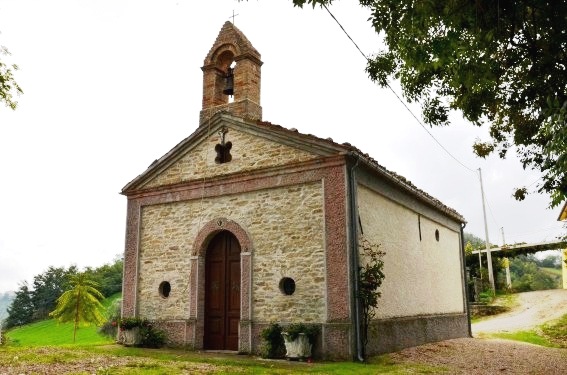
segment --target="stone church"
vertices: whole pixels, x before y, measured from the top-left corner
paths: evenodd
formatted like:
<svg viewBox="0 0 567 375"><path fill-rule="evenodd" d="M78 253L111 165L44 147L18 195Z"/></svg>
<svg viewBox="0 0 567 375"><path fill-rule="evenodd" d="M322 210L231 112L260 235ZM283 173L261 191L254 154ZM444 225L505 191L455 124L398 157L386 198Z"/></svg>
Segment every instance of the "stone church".
<svg viewBox="0 0 567 375"><path fill-rule="evenodd" d="M380 353L428 342L470 335L465 284L462 240L464 220L462 216L349 144L340 144L263 121L260 102L262 57L240 30L228 21L222 28L203 64L203 103L199 124L195 131L123 188L122 192L128 199L124 271L122 316L148 318L166 330L170 344L192 348L256 353L261 343L260 331L274 321L283 325L296 322L318 324L321 329L314 353L322 358L347 359L356 357L361 348L354 284L360 257L359 243L363 237L386 252L382 294L371 331L368 354Z"/></svg>

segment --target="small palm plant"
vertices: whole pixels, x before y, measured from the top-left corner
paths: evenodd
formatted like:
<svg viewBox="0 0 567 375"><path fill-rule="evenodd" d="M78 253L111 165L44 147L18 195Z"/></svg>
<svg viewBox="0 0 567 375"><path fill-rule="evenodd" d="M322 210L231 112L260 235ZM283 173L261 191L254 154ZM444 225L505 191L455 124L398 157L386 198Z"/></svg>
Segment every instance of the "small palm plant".
<svg viewBox="0 0 567 375"><path fill-rule="evenodd" d="M54 318L63 323L68 322L74 322L73 342L75 343L77 329L79 325L91 325L89 324L101 325L105 320L101 310L103 307L100 301L105 298L98 289L99 285L93 281L84 273L78 273L70 276L70 284L71 288L63 293L57 300L57 306L49 315Z"/></svg>

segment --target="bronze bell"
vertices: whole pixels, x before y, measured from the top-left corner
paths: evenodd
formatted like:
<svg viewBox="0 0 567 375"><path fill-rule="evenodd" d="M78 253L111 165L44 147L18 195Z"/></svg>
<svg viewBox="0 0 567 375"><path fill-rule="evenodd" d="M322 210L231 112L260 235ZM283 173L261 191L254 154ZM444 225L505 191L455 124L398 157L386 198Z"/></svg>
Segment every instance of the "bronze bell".
<svg viewBox="0 0 567 375"><path fill-rule="evenodd" d="M225 76L225 87L223 90L223 94L228 95L233 95L234 93L234 80L233 69L229 67Z"/></svg>

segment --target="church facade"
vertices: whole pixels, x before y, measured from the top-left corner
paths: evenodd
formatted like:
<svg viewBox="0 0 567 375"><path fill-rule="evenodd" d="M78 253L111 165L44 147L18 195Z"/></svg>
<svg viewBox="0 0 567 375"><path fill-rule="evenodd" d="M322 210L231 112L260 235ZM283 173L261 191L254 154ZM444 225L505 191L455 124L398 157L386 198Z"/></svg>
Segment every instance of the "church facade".
<svg viewBox="0 0 567 375"><path fill-rule="evenodd" d="M203 70L203 105L198 129L124 187L122 193L128 198L122 316L148 318L167 331L170 344L198 349L229 350L255 354L261 344L260 331L274 321L282 325L299 322L317 324L322 328L315 349L316 355L327 358L346 359L356 357L360 350L359 320L357 316L355 285L361 255L359 244L363 237L386 252L382 295L370 335L368 353L381 353L427 342L470 335L465 284L462 238L463 217L349 144L340 144L262 121L260 98L261 56L239 29L227 21L205 59ZM229 103L227 89L235 99Z"/></svg>

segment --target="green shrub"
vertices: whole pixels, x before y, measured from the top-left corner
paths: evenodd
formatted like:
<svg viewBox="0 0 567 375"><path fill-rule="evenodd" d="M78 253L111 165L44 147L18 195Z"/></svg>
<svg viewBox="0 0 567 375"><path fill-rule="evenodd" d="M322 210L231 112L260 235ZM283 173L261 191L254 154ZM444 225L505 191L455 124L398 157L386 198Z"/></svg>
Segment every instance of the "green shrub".
<svg viewBox="0 0 567 375"><path fill-rule="evenodd" d="M285 349L285 345L282 334L282 330L281 326L276 323L271 323L270 326L262 330L261 334L261 338L264 340L264 344L261 350L260 355L264 358L283 358L286 352Z"/></svg>
<svg viewBox="0 0 567 375"><path fill-rule="evenodd" d="M484 303L491 303L493 300L493 293L490 291L487 291L479 293L479 302Z"/></svg>
<svg viewBox="0 0 567 375"><path fill-rule="evenodd" d="M118 323L119 327L123 330L126 330L138 327L142 327L144 325L148 323L145 319L134 317L125 317L127 318L123 318L119 319Z"/></svg>
<svg viewBox="0 0 567 375"><path fill-rule="evenodd" d="M127 330L132 329L138 327L141 341L137 346L151 348L159 348L165 345L166 341L166 333L163 331L155 327L151 322L146 319L142 318L130 317L119 319L118 324L121 330Z"/></svg>
<svg viewBox="0 0 567 375"><path fill-rule="evenodd" d="M292 341L296 339L300 333L304 333L308 338L311 344L315 344L316 338L320 331L319 325L306 324L302 323L295 323L286 327L283 331L289 335L289 339Z"/></svg>
<svg viewBox="0 0 567 375"><path fill-rule="evenodd" d="M121 308L121 299L116 299L110 306L107 311L107 320L103 324L98 330L101 335L106 336L112 338L116 338L117 334L118 324L120 320Z"/></svg>
<svg viewBox="0 0 567 375"><path fill-rule="evenodd" d="M163 331L154 327L151 323L145 321L143 326L140 329L141 342L140 345L141 347L152 348L160 348L164 346L166 342L166 333Z"/></svg>

